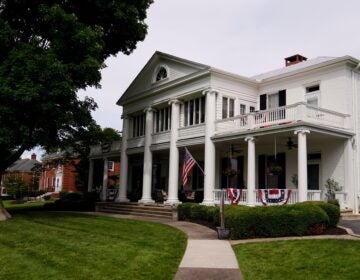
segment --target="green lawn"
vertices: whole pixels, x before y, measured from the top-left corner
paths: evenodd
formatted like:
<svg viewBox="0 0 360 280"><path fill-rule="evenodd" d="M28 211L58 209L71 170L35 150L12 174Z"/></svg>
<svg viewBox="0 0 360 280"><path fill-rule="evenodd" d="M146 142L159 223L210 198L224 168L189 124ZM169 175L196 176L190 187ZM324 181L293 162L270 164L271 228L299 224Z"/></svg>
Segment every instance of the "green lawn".
<svg viewBox="0 0 360 280"><path fill-rule="evenodd" d="M44 204L51 203L53 203L53 201L44 201L46 202L40 201L25 203L12 203L15 201L11 200L4 200L6 201L2 201L6 209L11 212L15 212L29 209L34 210L42 209Z"/></svg>
<svg viewBox="0 0 360 280"><path fill-rule="evenodd" d="M243 275L245 280L258 280L262 279L271 280L289 279L293 280L300 279L314 280L321 279L359 279L360 275L360 241L348 240L298 240L294 241L283 241L243 244L234 246L234 250L236 255Z"/></svg>
<svg viewBox="0 0 360 280"><path fill-rule="evenodd" d="M185 234L169 226L154 223L68 213L32 212L14 214L12 219L0 223L0 280L43 279L74 279L79 280L84 279L173 279L186 247L186 238Z"/></svg>

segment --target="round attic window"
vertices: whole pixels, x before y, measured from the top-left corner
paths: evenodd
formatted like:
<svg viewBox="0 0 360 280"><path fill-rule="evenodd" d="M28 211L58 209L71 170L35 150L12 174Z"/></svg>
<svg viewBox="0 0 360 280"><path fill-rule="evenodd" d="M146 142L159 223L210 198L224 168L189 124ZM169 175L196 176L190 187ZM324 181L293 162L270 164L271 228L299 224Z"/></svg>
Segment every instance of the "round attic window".
<svg viewBox="0 0 360 280"><path fill-rule="evenodd" d="M167 71L165 67L160 67L160 68L157 73L156 76L156 82L160 81L167 78L168 76L168 75Z"/></svg>

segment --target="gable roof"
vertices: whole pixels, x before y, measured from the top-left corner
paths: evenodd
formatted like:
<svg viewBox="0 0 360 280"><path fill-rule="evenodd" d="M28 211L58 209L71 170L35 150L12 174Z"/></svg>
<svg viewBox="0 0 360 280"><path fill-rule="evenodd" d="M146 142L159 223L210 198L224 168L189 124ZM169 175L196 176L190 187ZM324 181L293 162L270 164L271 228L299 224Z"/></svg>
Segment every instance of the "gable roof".
<svg viewBox="0 0 360 280"><path fill-rule="evenodd" d="M6 169L6 172L32 172L33 167L37 164L40 163L39 161L30 159L19 159L12 165Z"/></svg>
<svg viewBox="0 0 360 280"><path fill-rule="evenodd" d="M203 70L210 69L210 66L185 59L168 54L158 51L156 51L153 55L148 61L142 69L117 102L118 105L120 105L128 98L133 95L141 94L142 92L162 86L166 83L170 83L180 78L194 74ZM154 82L154 75L159 67L164 65L167 67L169 72L169 78L165 80L157 82Z"/></svg>

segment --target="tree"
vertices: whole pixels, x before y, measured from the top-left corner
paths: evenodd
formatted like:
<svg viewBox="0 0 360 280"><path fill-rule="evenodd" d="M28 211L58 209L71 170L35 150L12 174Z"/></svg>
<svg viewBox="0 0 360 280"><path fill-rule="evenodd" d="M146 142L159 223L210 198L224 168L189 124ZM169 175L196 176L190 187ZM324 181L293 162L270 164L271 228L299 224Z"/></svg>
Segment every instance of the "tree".
<svg viewBox="0 0 360 280"><path fill-rule="evenodd" d="M28 187L25 183L21 176L14 175L11 175L7 176L3 183L4 186L7 192L7 194L11 195L17 199L21 199L22 198L26 195L28 191Z"/></svg>
<svg viewBox="0 0 360 280"><path fill-rule="evenodd" d="M130 54L135 48L137 42L143 40L147 32L147 26L144 21L146 17L146 11L153 0L80 0L76 1L58 0L0 0L0 164L0 174L21 156L24 151L40 145L48 149L55 146L66 146L79 135L85 134L94 123L91 116L91 111L96 109L96 103L90 98L78 99L76 92L89 86L100 87L101 76L100 71L104 66L105 59L120 52Z"/></svg>

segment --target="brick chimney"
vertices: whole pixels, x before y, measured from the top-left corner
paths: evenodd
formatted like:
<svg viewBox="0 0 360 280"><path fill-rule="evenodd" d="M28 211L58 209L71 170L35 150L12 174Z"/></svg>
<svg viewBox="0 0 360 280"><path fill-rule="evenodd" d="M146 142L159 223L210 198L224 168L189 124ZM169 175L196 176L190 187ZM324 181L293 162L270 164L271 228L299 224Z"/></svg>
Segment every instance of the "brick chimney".
<svg viewBox="0 0 360 280"><path fill-rule="evenodd" d="M285 58L285 66L287 67L291 65L299 63L307 60L307 58L299 54L298 54Z"/></svg>
<svg viewBox="0 0 360 280"><path fill-rule="evenodd" d="M37 157L35 153L34 152L31 156L31 160L36 160L36 156Z"/></svg>

